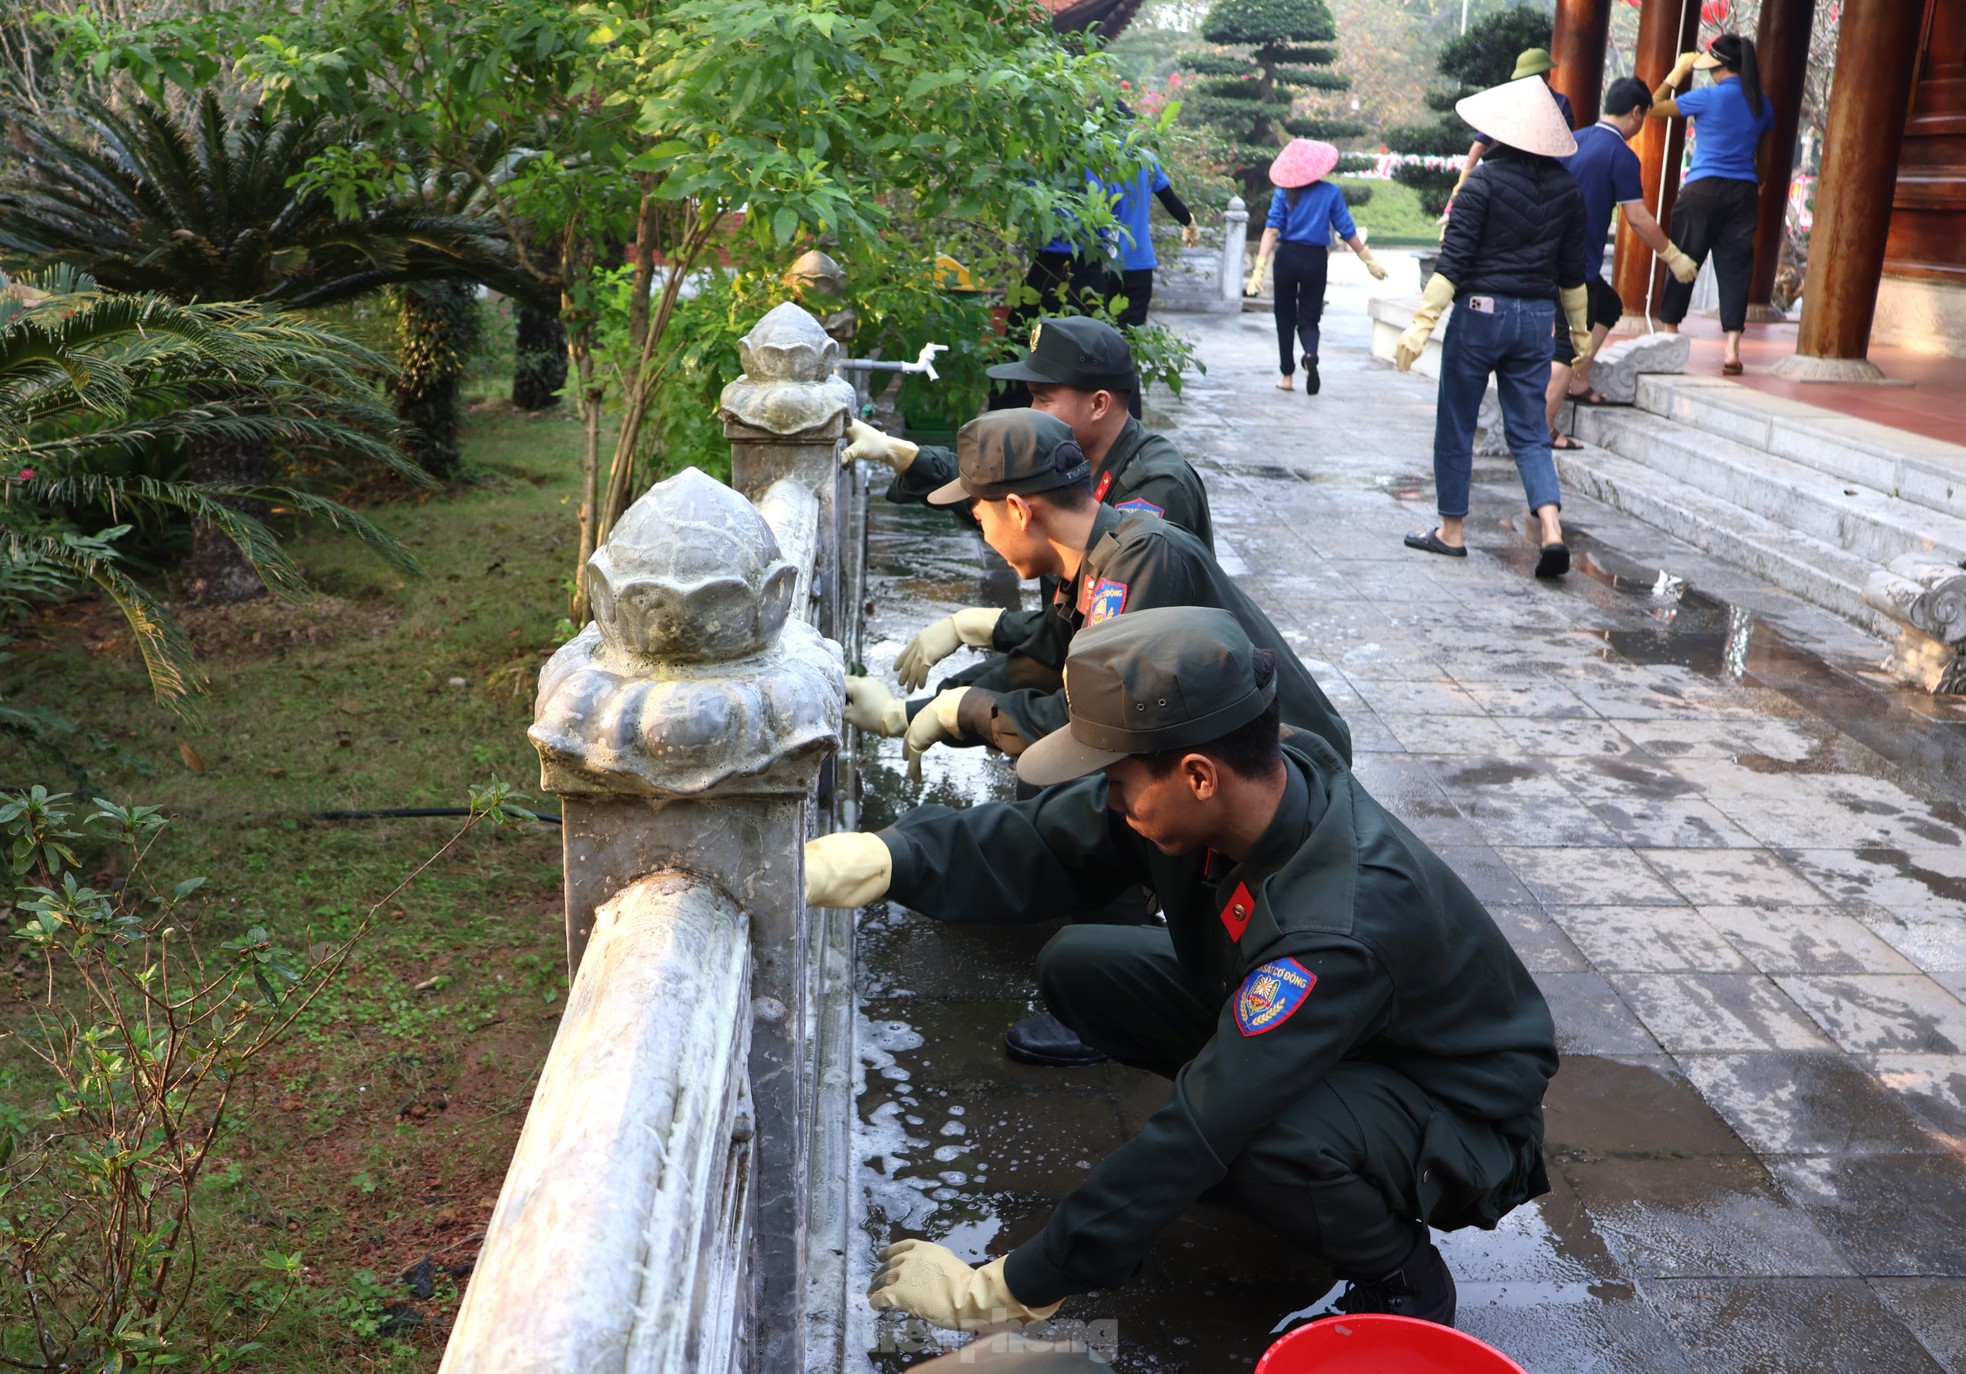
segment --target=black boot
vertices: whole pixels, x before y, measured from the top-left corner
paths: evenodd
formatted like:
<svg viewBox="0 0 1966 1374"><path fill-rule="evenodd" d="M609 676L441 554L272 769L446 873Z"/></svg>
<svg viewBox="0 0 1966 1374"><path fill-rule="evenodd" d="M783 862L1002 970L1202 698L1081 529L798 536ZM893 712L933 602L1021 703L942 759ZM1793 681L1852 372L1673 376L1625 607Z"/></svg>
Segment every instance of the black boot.
<svg viewBox="0 0 1966 1374"><path fill-rule="evenodd" d="M1382 1277L1368 1282L1352 1282L1335 1306L1347 1314L1381 1313L1420 1319L1452 1327L1456 1311L1456 1291L1454 1281L1439 1251L1422 1231L1415 1246L1401 1265Z"/></svg>
<svg viewBox="0 0 1966 1374"><path fill-rule="evenodd" d="M1004 1039L1009 1056L1022 1062L1051 1067L1080 1067L1105 1062L1108 1057L1080 1041L1073 1031L1048 1012L1042 1012L1017 1022L1005 1032Z"/></svg>
<svg viewBox="0 0 1966 1374"><path fill-rule="evenodd" d="M1305 391L1307 395L1317 395L1321 385L1318 368L1318 360L1314 357L1305 357L1304 366L1306 375L1305 382Z"/></svg>

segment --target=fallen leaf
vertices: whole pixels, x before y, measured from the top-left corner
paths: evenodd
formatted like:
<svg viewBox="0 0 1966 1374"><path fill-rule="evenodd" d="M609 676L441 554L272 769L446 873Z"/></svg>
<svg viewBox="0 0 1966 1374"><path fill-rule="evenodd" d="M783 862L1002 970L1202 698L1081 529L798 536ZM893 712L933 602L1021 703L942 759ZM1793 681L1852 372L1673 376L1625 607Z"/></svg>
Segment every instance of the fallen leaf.
<svg viewBox="0 0 1966 1374"><path fill-rule="evenodd" d="M195 773L202 774L207 771L207 765L196 749L189 742L181 742L178 747L181 760L188 769Z"/></svg>

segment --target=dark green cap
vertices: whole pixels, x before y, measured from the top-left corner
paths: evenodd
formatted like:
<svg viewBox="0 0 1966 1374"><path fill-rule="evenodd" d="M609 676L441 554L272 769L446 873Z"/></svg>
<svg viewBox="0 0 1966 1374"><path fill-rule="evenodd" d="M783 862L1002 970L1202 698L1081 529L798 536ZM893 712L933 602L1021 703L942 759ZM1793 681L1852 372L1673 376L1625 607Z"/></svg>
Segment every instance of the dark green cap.
<svg viewBox="0 0 1966 1374"><path fill-rule="evenodd" d="M1079 315L1042 319L1033 326L1027 356L1018 362L990 367L987 376L997 380L1062 385L1086 391L1109 390L1132 392L1138 390L1138 380L1129 346L1120 331L1104 322Z"/></svg>
<svg viewBox="0 0 1966 1374"><path fill-rule="evenodd" d="M1019 779L1040 787L1096 772L1129 756L1198 747L1212 742L1260 716L1276 698L1276 676L1259 689L1255 683L1252 642L1232 613L1217 608L1167 607L1129 612L1080 630L1073 638L1063 674L1070 723L1033 744L1017 758Z"/></svg>
<svg viewBox="0 0 1966 1374"><path fill-rule="evenodd" d="M1028 494L1050 490L1089 479L1090 467L1069 426L1049 414L1029 409L992 411L962 426L957 435L958 477L927 495L927 503L939 506L958 505L975 499L998 500L1012 493Z"/></svg>

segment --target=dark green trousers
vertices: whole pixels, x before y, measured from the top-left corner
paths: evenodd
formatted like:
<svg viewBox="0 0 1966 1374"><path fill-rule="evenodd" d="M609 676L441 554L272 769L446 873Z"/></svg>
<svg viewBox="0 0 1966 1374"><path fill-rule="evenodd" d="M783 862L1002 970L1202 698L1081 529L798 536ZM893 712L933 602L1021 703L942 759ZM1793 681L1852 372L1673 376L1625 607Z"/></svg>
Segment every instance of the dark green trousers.
<svg viewBox="0 0 1966 1374"><path fill-rule="evenodd" d="M1233 1161L1226 1180L1208 1193L1323 1261L1341 1278L1368 1281L1389 1273L1409 1254L1423 1219L1461 1215L1468 1187L1485 1191L1501 1180L1466 1175L1506 1174L1519 1149L1488 1126L1453 1113L1405 1076L1377 1064L1347 1060L1305 1088ZM1170 1078L1217 1032L1224 996L1204 997L1184 973L1165 929L1080 925L1064 928L1046 945L1039 958L1039 983L1050 1010L1085 1042L1121 1062Z"/></svg>

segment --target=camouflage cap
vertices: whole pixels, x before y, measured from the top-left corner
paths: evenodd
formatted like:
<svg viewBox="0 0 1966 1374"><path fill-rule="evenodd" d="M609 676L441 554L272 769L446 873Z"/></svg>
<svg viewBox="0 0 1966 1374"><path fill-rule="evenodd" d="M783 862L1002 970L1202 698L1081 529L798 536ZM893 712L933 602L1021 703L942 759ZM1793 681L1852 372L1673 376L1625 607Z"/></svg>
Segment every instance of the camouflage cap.
<svg viewBox="0 0 1966 1374"><path fill-rule="evenodd" d="M1080 630L1073 638L1063 674L1069 725L1036 742L1018 757L1018 775L1025 782L1042 787L1101 770L1129 756L1196 747L1213 742L1261 715L1276 698L1276 677L1259 688L1255 681L1252 642L1232 613L1213 607L1166 607L1129 612Z"/></svg>
<svg viewBox="0 0 1966 1374"><path fill-rule="evenodd" d="M1033 326L1027 356L1017 362L988 368L988 376L996 380L1067 386L1084 391L1108 390L1132 392L1139 389L1134 361L1124 335L1109 323L1082 316L1043 318Z"/></svg>
<svg viewBox="0 0 1966 1374"><path fill-rule="evenodd" d="M1008 495L1043 492L1089 479L1091 469L1068 424L1048 414L1026 408L990 412L964 425L957 433L958 477L927 495L927 503L940 506L957 505L973 500L999 500Z"/></svg>

